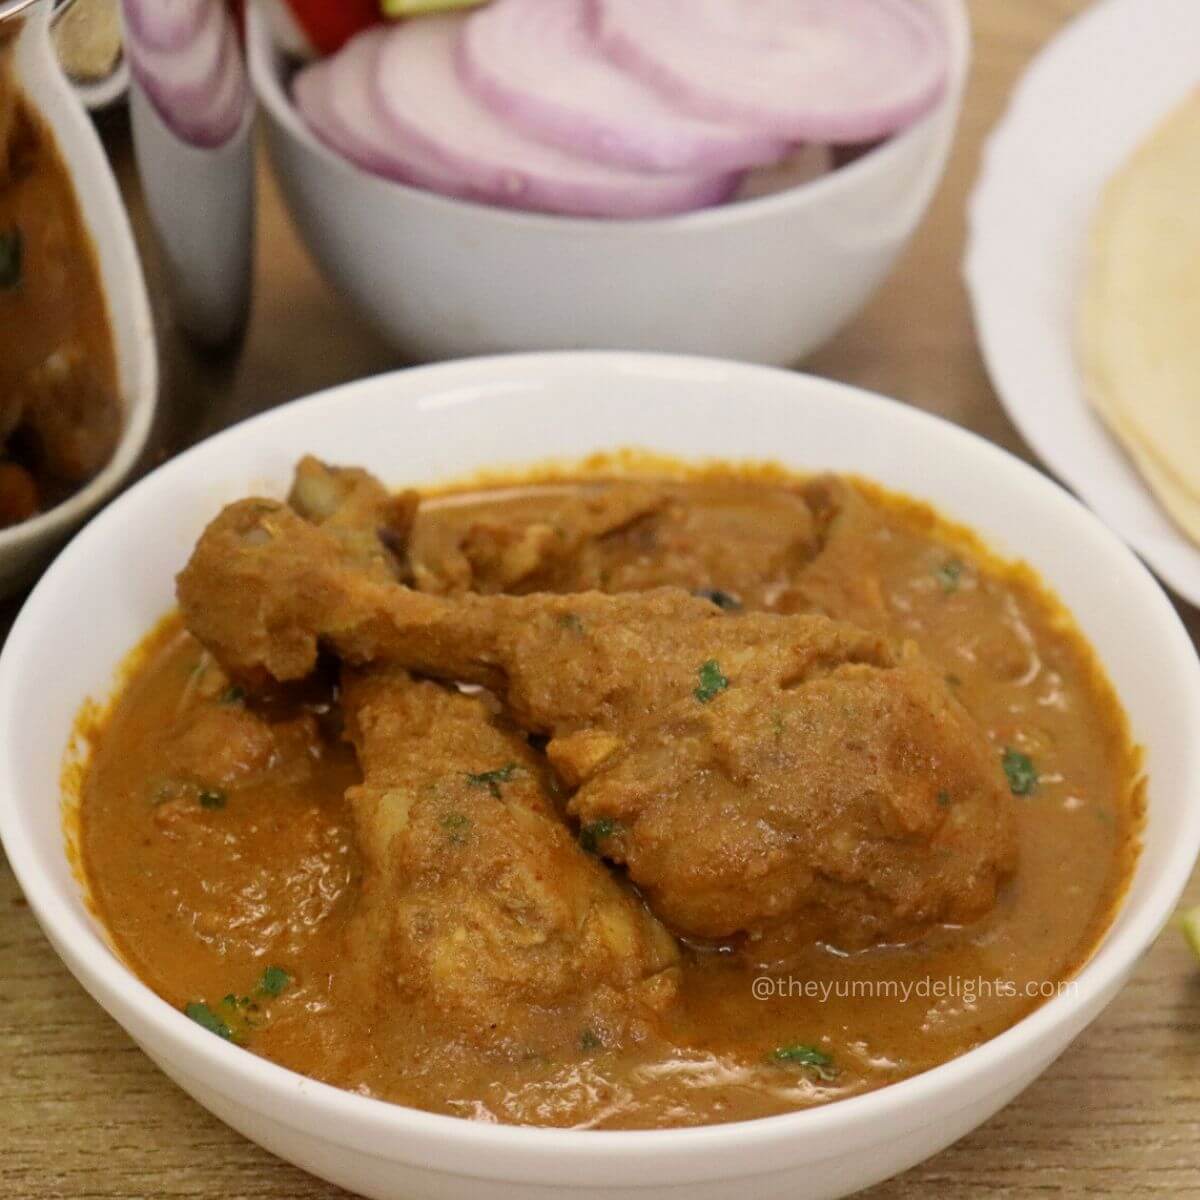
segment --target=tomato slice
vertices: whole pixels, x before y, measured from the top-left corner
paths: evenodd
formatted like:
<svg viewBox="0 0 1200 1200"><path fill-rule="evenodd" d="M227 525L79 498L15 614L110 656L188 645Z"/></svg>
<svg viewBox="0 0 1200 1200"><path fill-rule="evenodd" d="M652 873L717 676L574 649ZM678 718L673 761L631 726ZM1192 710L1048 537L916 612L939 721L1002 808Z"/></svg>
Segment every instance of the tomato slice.
<svg viewBox="0 0 1200 1200"><path fill-rule="evenodd" d="M287 5L317 51L322 54L333 53L358 32L378 22L381 18L378 0L286 0Z"/></svg>

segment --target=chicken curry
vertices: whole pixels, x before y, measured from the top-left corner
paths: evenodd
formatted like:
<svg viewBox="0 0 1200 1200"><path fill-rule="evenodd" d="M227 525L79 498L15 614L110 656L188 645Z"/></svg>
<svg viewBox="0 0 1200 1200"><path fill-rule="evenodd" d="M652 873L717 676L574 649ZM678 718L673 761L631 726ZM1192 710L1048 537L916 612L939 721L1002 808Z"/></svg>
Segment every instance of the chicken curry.
<svg viewBox="0 0 1200 1200"><path fill-rule="evenodd" d="M115 353L95 250L83 222L72 181L47 124L32 110L19 88L10 62L16 29L7 24L0 33L0 527L16 524L57 503L93 476L110 460L120 434L121 406Z"/></svg>
<svg viewBox="0 0 1200 1200"><path fill-rule="evenodd" d="M997 562L969 535L924 508L852 479L717 468L637 477L614 461L583 474L422 495L392 495L366 472L302 460L287 503L254 498L231 505L206 529L178 583L180 610L148 638L121 693L94 729L79 811L83 867L94 902L119 951L142 980L212 1033L298 1071L359 1093L486 1121L601 1128L669 1127L755 1118L848 1097L924 1071L1003 1031L1066 984L1105 932L1137 854L1141 788L1138 756L1111 688L1070 618L1027 570Z"/></svg>

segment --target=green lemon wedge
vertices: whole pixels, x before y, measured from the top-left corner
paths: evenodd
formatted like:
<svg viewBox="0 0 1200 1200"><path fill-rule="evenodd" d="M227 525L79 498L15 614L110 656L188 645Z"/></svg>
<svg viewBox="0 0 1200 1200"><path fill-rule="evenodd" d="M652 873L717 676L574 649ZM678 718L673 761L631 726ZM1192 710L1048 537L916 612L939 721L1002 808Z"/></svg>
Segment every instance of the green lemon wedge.
<svg viewBox="0 0 1200 1200"><path fill-rule="evenodd" d="M381 7L385 16L400 18L479 6L487 0L382 0Z"/></svg>
<svg viewBox="0 0 1200 1200"><path fill-rule="evenodd" d="M1179 926L1196 956L1200 960L1200 904L1184 911L1179 914Z"/></svg>

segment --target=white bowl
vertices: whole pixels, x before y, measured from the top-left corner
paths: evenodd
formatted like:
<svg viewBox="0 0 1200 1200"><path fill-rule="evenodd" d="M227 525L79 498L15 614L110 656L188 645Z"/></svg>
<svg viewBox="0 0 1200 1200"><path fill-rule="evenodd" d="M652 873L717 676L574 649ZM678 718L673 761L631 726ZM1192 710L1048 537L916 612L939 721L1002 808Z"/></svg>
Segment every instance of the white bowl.
<svg viewBox="0 0 1200 1200"><path fill-rule="evenodd" d="M470 361L381 376L279 408L211 439L155 471L90 524L49 570L20 615L0 661L0 834L31 907L68 967L167 1073L215 1114L280 1156L364 1196L392 1200L524 1200L569 1194L590 1200L729 1200L743 1196L805 1200L841 1196L918 1162L984 1121L1042 1071L1110 1000L1171 913L1200 847L1200 665L1171 604L1132 553L1059 486L996 447L948 423L851 388L810 377L712 360L620 354L559 354ZM312 449L336 462L363 464L396 485L438 482L486 467L581 456L630 444L687 458L774 459L791 468L854 471L926 500L979 531L999 552L1023 557L1057 590L1097 649L1146 748L1150 782L1145 848L1121 911L1073 990L1058 996L1006 1032L960 1058L912 1079L819 1109L750 1122L662 1132L583 1132L487 1125L393 1106L312 1081L212 1037L142 985L115 954L85 903L65 852L57 798L64 750L81 700L109 694L120 659L173 604L173 579L202 528L222 503L253 491L284 495L295 458Z"/></svg>
<svg viewBox="0 0 1200 1200"><path fill-rule="evenodd" d="M51 129L73 181L84 223L95 245L117 358L118 376L124 403L122 434L113 456L99 474L61 503L30 520L0 531L0 595L18 589L80 523L118 488L136 464L150 432L158 397L158 362L151 314L143 273L126 212L107 158L88 115L58 65L49 35L50 0L42 0L23 14L24 24L15 49L15 72L24 94Z"/></svg>
<svg viewBox="0 0 1200 1200"><path fill-rule="evenodd" d="M255 211L255 107L249 96L238 129L219 147L199 147L186 142L167 125L136 77L130 80L130 114L135 154L146 207L169 278L173 313L181 328L203 346L218 347L229 344L245 327L251 304Z"/></svg>
<svg viewBox="0 0 1200 1200"><path fill-rule="evenodd" d="M285 93L284 66L262 13L252 5L247 36L251 78L263 109L276 174L303 237L332 282L408 357L422 360L510 350L613 348L704 353L778 365L794 363L830 337L860 309L913 233L941 177L957 123L970 57L970 28L964 0L926 0L942 18L951 44L952 81L939 107L917 124L863 158L812 183L768 197L676 217L630 221L587 220L511 212L438 196L371 176L332 153L309 132Z"/></svg>

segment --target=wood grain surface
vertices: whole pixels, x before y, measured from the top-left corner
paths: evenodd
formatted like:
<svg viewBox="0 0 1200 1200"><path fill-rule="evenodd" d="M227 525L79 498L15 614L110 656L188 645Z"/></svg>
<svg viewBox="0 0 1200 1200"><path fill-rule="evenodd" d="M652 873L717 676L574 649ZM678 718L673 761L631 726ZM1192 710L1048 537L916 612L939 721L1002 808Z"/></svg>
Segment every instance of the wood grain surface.
<svg viewBox="0 0 1200 1200"><path fill-rule="evenodd" d="M329 1200L346 1194L281 1162L224 1127L165 1079L68 974L38 930L5 862L0 856L0 1196L29 1200L56 1198L276 1198ZM1200 1197L1200 972L1177 932L1167 931L1109 1010L1021 1097L983 1127L929 1162L865 1194L872 1200L989 1200L1030 1197ZM1085 4L1078 0L972 0L978 56L957 150L943 187L916 241L884 288L853 326L805 365L814 371L882 391L961 423L1023 456L1030 456L991 392L976 348L960 274L965 200L976 171L981 141L1000 114L1014 80L1034 52ZM323 284L293 232L268 176L261 179L256 306L241 352L217 361L197 357L180 343L161 304L158 314L167 374L166 409L155 436L156 458L247 414L327 385L396 365L392 354ZM119 115L103 124L156 283L158 274L131 167L127 131ZM1184 609L1193 637L1200 633L1197 612ZM1200 877L1193 877L1188 899L1200 904Z"/></svg>

